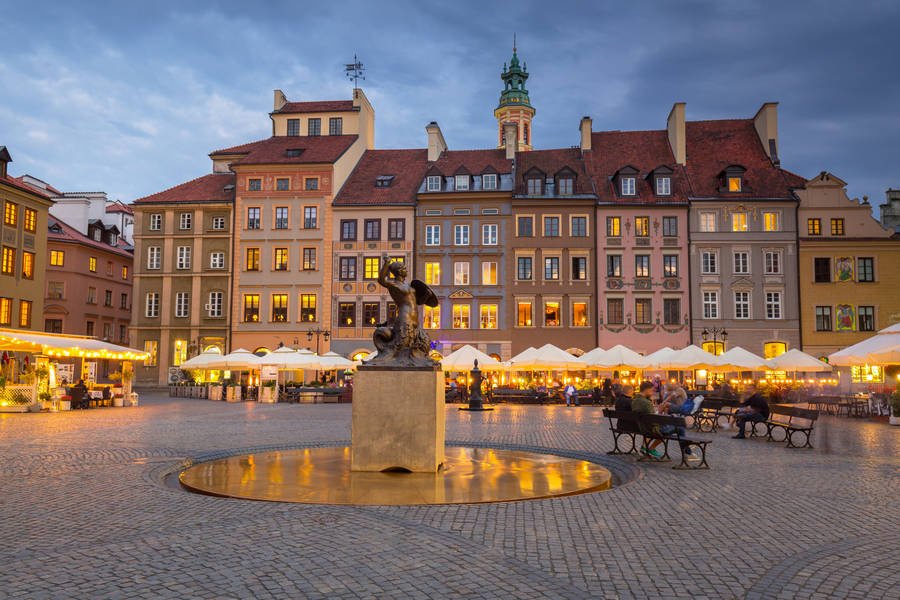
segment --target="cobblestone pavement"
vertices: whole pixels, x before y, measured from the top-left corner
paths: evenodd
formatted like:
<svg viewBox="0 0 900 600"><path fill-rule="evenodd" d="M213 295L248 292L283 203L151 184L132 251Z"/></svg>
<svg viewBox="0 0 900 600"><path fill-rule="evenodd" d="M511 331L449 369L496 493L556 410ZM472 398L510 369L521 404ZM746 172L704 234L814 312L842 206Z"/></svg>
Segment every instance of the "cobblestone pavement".
<svg viewBox="0 0 900 600"><path fill-rule="evenodd" d="M900 428L843 418L821 418L814 437L815 451L789 450L780 444L733 440L727 431L712 435L709 472L684 472L605 455L612 443L598 407L500 406L490 414L447 410L447 438L463 443L539 448L602 462L626 483L606 492L535 501L472 505L395 507L341 507L253 502L194 495L164 485L163 476L189 462L240 451L289 445L335 445L350 438L350 405L255 405L168 398L159 393L146 393L139 408L110 408L55 414L0 415L0 597L5 598L637 598L900 598Z"/></svg>

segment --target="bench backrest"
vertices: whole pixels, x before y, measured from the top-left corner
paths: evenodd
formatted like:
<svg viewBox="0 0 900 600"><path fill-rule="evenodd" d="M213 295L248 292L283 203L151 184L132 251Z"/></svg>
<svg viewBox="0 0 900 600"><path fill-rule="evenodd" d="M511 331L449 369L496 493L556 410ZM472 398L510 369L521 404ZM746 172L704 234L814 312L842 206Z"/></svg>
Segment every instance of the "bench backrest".
<svg viewBox="0 0 900 600"><path fill-rule="evenodd" d="M677 427L686 427L685 419L683 416L663 415L640 413L637 416L639 423L644 426L660 425L658 426L671 425Z"/></svg>
<svg viewBox="0 0 900 600"><path fill-rule="evenodd" d="M817 420L819 413L819 411L811 409L805 409L796 407L781 405L770 405L770 416L776 414L782 415L791 418L798 418L813 421Z"/></svg>
<svg viewBox="0 0 900 600"><path fill-rule="evenodd" d="M701 406L701 410L718 410L723 408L724 404L722 399L714 398L708 398L704 397Z"/></svg>
<svg viewBox="0 0 900 600"><path fill-rule="evenodd" d="M637 430L637 425L636 414L631 411L624 411L607 408L603 408L603 415L609 419L611 430L619 430L631 432Z"/></svg>

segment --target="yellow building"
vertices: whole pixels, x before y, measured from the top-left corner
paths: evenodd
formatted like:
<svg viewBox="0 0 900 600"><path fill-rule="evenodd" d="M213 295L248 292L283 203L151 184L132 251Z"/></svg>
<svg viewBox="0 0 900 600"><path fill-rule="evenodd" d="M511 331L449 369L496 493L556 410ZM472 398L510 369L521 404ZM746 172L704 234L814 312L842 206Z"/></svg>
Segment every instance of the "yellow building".
<svg viewBox="0 0 900 600"><path fill-rule="evenodd" d="M0 280L2 287L0 294L0 327L43 331L42 317L46 283L48 212L53 202L50 197L23 183L20 178L11 177L7 172L7 164L13 160L5 146L0 146L0 203L4 217L0 221L0 233L2 257L0 261Z"/></svg>
<svg viewBox="0 0 900 600"><path fill-rule="evenodd" d="M823 172L807 182L805 188L797 191L800 200L798 212L799 241L798 245L801 310L801 330L803 351L820 358L872 336L877 331L900 321L900 237L891 230L884 229L872 215L870 203L848 198L845 189L846 183L830 173Z"/></svg>

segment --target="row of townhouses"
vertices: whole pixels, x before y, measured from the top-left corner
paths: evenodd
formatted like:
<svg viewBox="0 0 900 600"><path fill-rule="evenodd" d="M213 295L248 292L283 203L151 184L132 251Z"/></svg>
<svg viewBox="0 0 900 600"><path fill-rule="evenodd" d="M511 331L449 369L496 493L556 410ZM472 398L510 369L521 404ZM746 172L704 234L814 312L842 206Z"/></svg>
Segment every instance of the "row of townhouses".
<svg viewBox="0 0 900 600"><path fill-rule="evenodd" d="M768 357L798 347L822 356L900 320L900 240L872 217L869 204L848 198L844 182L827 171L809 180L781 168L776 103L765 103L752 118L687 122L685 104L675 103L662 128L644 131L594 131L590 117L582 118L570 149L536 149L530 130L535 113L525 86L528 75L515 54L500 76L505 84L496 110L498 147L478 150L451 150L436 121L427 125L423 149L382 150L374 148L374 110L360 88L346 101L292 102L276 90L270 138L211 152L212 173L134 202L135 271L131 342L152 356L136 373L138 383L165 383L170 368L205 349L267 351L282 345L332 351L355 358L372 350L371 333L396 310L375 279L384 256L410 264L410 276L426 281L441 299L438 307L422 307L421 319L440 355L469 343L503 360L528 347L551 343L574 352L622 344L641 352L696 343L717 351L736 345Z"/></svg>

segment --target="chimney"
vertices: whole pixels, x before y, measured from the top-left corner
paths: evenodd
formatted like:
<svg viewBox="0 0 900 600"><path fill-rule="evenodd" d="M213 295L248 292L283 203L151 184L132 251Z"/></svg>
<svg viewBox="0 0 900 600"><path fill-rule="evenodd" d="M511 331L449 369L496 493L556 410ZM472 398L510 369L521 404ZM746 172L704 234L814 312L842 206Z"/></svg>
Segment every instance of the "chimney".
<svg viewBox="0 0 900 600"><path fill-rule="evenodd" d="M7 175L7 166L8 162L12 162L10 154L5 146L0 146L0 178L5 178Z"/></svg>
<svg viewBox="0 0 900 600"><path fill-rule="evenodd" d="M506 150L505 158L510 160L515 159L516 152L518 151L518 143L519 139L518 132L518 124L514 122L505 122L503 125L503 136L504 146Z"/></svg>
<svg viewBox="0 0 900 600"><path fill-rule="evenodd" d="M286 97L282 91L277 88L274 92L274 107L273 112L278 112L287 102Z"/></svg>
<svg viewBox="0 0 900 600"><path fill-rule="evenodd" d="M592 119L588 116L584 116L581 120L579 128L581 135L581 148L582 152L591 150L592 148L591 144L592 124Z"/></svg>
<svg viewBox="0 0 900 600"><path fill-rule="evenodd" d="M443 152L447 151L447 146L439 126L436 121L432 121L426 126L428 147L427 154L427 160L430 162L436 161L440 157Z"/></svg>
<svg viewBox="0 0 900 600"><path fill-rule="evenodd" d="M765 152L775 166L779 166L780 162L777 149L778 143L777 120L777 102L767 102L759 109L753 119L756 131Z"/></svg>
<svg viewBox="0 0 900 600"><path fill-rule="evenodd" d="M669 114L667 121L667 132L669 144L677 165L684 165L686 162L686 137L685 114L685 102L679 102L674 104Z"/></svg>

